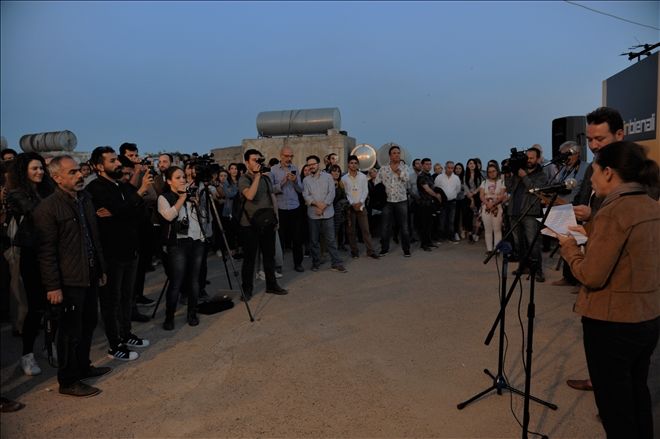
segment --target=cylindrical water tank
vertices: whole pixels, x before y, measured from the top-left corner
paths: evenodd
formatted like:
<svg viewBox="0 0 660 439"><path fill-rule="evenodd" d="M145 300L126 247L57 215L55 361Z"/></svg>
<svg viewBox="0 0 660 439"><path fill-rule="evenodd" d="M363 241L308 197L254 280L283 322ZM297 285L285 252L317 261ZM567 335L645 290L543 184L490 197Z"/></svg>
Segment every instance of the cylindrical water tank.
<svg viewBox="0 0 660 439"><path fill-rule="evenodd" d="M38 152L36 153L55 151L73 151L77 144L77 138L73 132L66 130L64 131L51 132L32 134L28 134L21 137L19 143L24 152Z"/></svg>
<svg viewBox="0 0 660 439"><path fill-rule="evenodd" d="M323 108L319 109L295 110L274 111L262 112L258 114L256 123L259 136L313 135L311 134L325 134L332 129L339 131L341 127L341 120L340 113L338 108Z"/></svg>

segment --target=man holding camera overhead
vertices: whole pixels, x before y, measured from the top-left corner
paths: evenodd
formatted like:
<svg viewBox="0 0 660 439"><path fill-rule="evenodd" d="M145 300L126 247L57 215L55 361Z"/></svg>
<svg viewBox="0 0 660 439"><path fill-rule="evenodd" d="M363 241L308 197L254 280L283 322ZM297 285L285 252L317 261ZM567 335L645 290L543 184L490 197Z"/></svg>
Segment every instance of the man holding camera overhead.
<svg viewBox="0 0 660 439"><path fill-rule="evenodd" d="M272 181L261 173L269 169L263 166L265 158L257 149L249 149L243 154L247 172L239 178L238 184L242 205L239 223L241 227L240 234L244 252L244 256L241 275L243 291L245 300L250 300L253 294L254 272L257 250L261 248L266 279L266 293L284 295L289 292L278 285L275 276L274 258L275 254L275 235L277 227L277 206L273 192Z"/></svg>

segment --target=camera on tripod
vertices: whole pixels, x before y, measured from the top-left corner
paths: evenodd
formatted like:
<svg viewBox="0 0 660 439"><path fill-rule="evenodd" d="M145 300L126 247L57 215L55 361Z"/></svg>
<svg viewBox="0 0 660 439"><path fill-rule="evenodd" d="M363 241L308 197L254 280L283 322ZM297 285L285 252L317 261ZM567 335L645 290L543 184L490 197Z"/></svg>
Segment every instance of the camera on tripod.
<svg viewBox="0 0 660 439"><path fill-rule="evenodd" d="M193 167L194 171L194 178L197 183L207 183L212 180L213 166L215 163L213 157L213 153L205 154L201 156L196 153L193 153L190 159L187 163Z"/></svg>
<svg viewBox="0 0 660 439"><path fill-rule="evenodd" d="M509 159L503 161L502 172L506 174L510 173L517 174L518 170L526 168L528 159L525 151L518 151L516 147L510 149L511 153Z"/></svg>

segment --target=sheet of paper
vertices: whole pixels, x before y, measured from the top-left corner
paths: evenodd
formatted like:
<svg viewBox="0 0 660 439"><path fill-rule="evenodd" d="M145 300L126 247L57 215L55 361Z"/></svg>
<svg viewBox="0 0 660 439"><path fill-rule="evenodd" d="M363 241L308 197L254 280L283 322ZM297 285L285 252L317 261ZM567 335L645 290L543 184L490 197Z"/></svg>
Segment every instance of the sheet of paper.
<svg viewBox="0 0 660 439"><path fill-rule="evenodd" d="M568 229L569 226L576 226L577 223L572 204L564 204L566 205L553 206L549 214L545 224L546 228L542 230L542 234L555 237L556 234L569 234L574 237L579 245L586 243L587 237L580 233Z"/></svg>

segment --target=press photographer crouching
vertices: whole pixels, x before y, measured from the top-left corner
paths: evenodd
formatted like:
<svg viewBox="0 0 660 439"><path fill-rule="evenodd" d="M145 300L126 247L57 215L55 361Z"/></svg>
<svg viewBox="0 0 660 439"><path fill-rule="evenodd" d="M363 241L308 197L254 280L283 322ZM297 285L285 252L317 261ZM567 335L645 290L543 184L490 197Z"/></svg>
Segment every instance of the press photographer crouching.
<svg viewBox="0 0 660 439"><path fill-rule="evenodd" d="M165 171L165 178L166 186L163 194L158 197L158 212L161 217L161 227L165 252L164 260L167 265L167 271L169 278L169 284L166 295L166 317L162 327L166 330L174 330L174 316L179 296L186 280L189 284L184 288L188 293L188 300L187 321L190 326L197 326L199 322L197 315L197 305L200 289L200 272L205 250L205 236L200 225L198 205L199 200L195 192L191 193L187 191L184 171L177 167L172 166Z"/></svg>

